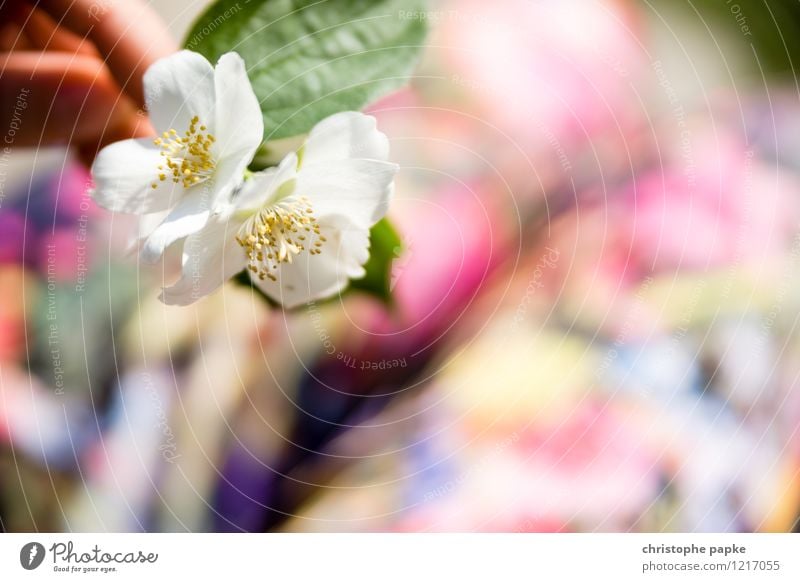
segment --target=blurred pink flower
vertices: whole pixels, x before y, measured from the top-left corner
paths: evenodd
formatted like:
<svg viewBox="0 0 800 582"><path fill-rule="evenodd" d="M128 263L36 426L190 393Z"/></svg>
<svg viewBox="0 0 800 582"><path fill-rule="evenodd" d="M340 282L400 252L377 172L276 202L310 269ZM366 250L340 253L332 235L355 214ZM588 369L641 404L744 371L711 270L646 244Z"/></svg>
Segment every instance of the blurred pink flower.
<svg viewBox="0 0 800 582"><path fill-rule="evenodd" d="M514 135L541 135L540 126L546 125L547 132L569 142L583 141L598 132L627 126L643 113L629 82L643 65L645 55L637 40L639 25L634 5L628 2L605 0L564 0L487 2L480 0L451 0L443 5L439 42L444 48L444 58L459 73L451 79L481 104L486 118Z"/></svg>
<svg viewBox="0 0 800 582"><path fill-rule="evenodd" d="M458 453L458 472L437 489L442 495L428 495L428 501L404 515L397 528L404 531L563 531L576 530L627 531L659 495L661 486L657 455L637 437L636 427L618 410L598 402L587 401L578 405L565 417L526 427L506 436L502 446L485 447L485 437L477 437Z"/></svg>
<svg viewBox="0 0 800 582"><path fill-rule="evenodd" d="M631 235L635 261L643 268L650 266L657 271L677 269L705 269L740 262L755 264L778 256L788 248L798 216L798 205L794 194L798 189L798 178L790 169L773 164L769 166L757 158L740 138L725 128L702 126L693 132L691 144L691 159L674 154L664 169L654 169L646 173L623 194L623 202L628 218L624 226Z"/></svg>
<svg viewBox="0 0 800 582"><path fill-rule="evenodd" d="M30 226L21 213L10 211L0 212L0 256L0 263L13 263L18 264L22 262L24 254L23 249L27 231Z"/></svg>
<svg viewBox="0 0 800 582"><path fill-rule="evenodd" d="M60 228L41 237L37 250L39 255L37 261L43 275L49 276L56 282L69 282L74 280L82 270L86 271L90 262L91 248L85 235L73 228Z"/></svg>
<svg viewBox="0 0 800 582"><path fill-rule="evenodd" d="M348 316L362 333L349 332L337 342L345 352L358 355L359 360L381 359L374 350L390 353L409 354L433 345L459 322L487 286L495 268L505 260L512 248L513 227L507 227L505 215L488 196L489 191L480 183L465 184L445 184L424 199L399 199L395 201L392 217L402 238L403 249L398 249L391 276L394 306L389 310L373 301L356 301L348 304ZM380 343L364 342L366 335L381 335Z"/></svg>
<svg viewBox="0 0 800 582"><path fill-rule="evenodd" d="M670 148L665 148L661 167L642 169L634 179L608 192L588 190L580 194L577 208L555 221L548 244L556 246L570 258L549 273L548 290L577 307L595 306L613 321L612 305L650 276L709 271L729 266L737 269L745 267L761 268L784 255L789 249L800 212L795 195L800 182L790 169L768 164L756 156L736 134L722 127L699 123L693 130L689 149L681 150L676 142L669 142ZM688 160L684 155L685 151L692 153Z"/></svg>
<svg viewBox="0 0 800 582"><path fill-rule="evenodd" d="M59 221L79 221L99 214L99 209L92 199L89 193L92 186L91 176L87 168L78 162L70 161L58 172L54 173L48 182L47 189L51 194Z"/></svg>

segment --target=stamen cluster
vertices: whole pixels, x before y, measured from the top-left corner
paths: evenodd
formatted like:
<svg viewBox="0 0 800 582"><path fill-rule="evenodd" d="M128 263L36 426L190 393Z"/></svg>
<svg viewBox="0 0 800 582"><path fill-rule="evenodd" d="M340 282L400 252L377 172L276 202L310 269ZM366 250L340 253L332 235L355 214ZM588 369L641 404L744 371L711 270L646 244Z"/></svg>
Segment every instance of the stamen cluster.
<svg viewBox="0 0 800 582"><path fill-rule="evenodd" d="M175 183L181 183L185 189L209 178L216 165L211 153L211 147L216 138L208 132L205 124L198 127L199 119L196 115L191 121L189 129L180 137L175 129L163 132L162 136L154 140L154 144L162 148L160 154L164 159L164 163L158 166L158 180L163 182L169 178ZM158 184L153 181L152 188L157 188Z"/></svg>
<svg viewBox="0 0 800 582"><path fill-rule="evenodd" d="M268 279L278 281L275 273L281 263L292 263L293 257L306 250L312 255L321 254L321 248L327 239L320 233L320 228L311 204L307 198L303 197L279 202L261 209L247 220L240 228L236 241L244 249L248 259L248 269L261 280Z"/></svg>

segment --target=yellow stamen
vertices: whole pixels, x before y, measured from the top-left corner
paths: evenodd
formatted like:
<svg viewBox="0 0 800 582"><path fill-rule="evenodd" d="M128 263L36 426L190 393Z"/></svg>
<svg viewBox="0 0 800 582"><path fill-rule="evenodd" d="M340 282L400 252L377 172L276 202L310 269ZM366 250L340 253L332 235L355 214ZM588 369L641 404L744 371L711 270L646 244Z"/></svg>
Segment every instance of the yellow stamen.
<svg viewBox="0 0 800 582"><path fill-rule="evenodd" d="M187 131L182 138L174 128L162 133L162 137L154 139L154 144L161 148L160 156L164 157L169 173L158 173L158 181L165 181L168 175L173 183L181 184L185 189L207 180L213 173L216 163L210 150L212 145L215 141L215 137L206 131L206 126L202 125L199 132L195 126L199 121L199 116L194 116ZM152 187L157 188L157 182L152 182ZM157 170L163 170L163 165L159 165Z"/></svg>
<svg viewBox="0 0 800 582"><path fill-rule="evenodd" d="M248 259L248 269L261 280L269 279L277 282L276 272L281 263L292 263L294 257L304 251L312 255L320 254L324 242L317 219L313 216L313 208L307 198L293 198L262 208L247 220L239 230L236 240L243 248ZM305 242L308 237L312 238L313 244Z"/></svg>

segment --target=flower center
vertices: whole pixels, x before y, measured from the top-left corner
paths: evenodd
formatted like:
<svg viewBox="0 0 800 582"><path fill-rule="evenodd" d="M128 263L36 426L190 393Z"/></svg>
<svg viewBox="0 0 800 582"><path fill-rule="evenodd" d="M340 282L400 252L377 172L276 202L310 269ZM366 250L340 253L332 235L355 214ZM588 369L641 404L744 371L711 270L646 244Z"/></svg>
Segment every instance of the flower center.
<svg viewBox="0 0 800 582"><path fill-rule="evenodd" d="M206 125L200 125L198 129L199 118L195 116L191 120L189 129L185 132L184 136L179 136L175 129L163 132L162 137L154 139L154 144L162 148L160 155L164 158L163 163L158 166L158 180L163 182L170 178L175 184L180 183L186 188L202 182L209 178L213 172L216 164L211 154L210 149L215 140L214 136L206 131ZM157 182L152 182L152 188L157 188Z"/></svg>
<svg viewBox="0 0 800 582"><path fill-rule="evenodd" d="M327 239L320 234L320 228L309 200L304 198L287 199L263 208L253 215L240 227L236 240L245 251L248 261L248 269L262 280L268 278L273 281L277 280L275 273L281 263L291 263L294 256L306 250L312 255L321 254L321 248Z"/></svg>

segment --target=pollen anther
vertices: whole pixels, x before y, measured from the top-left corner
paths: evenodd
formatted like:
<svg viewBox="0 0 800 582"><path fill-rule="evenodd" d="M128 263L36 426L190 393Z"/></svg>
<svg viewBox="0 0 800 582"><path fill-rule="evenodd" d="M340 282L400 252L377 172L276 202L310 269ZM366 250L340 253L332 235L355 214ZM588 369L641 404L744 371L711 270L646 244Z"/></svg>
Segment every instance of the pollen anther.
<svg viewBox="0 0 800 582"><path fill-rule="evenodd" d="M199 116L195 116L191 119L189 128L181 138L175 128L163 132L161 137L154 139L154 144L162 149L160 153L169 172L158 174L158 181L164 181L169 177L173 183L181 184L185 189L198 184L209 178L212 174L216 164L210 152L211 146L215 142L215 137L206 131L206 125L201 125L198 131ZM158 184L154 180L152 187L157 188ZM163 170L163 165L159 165L158 170Z"/></svg>
<svg viewBox="0 0 800 582"><path fill-rule="evenodd" d="M281 263L292 263L294 257L304 251L312 255L320 254L325 239L320 233L320 227L314 215L311 204L306 197L279 202L263 208L250 217L241 227L236 238L239 245L243 247L248 260L248 269L261 280L269 279L277 282L276 272ZM292 238L292 234L302 231L309 235ZM307 237L313 238L308 242Z"/></svg>

